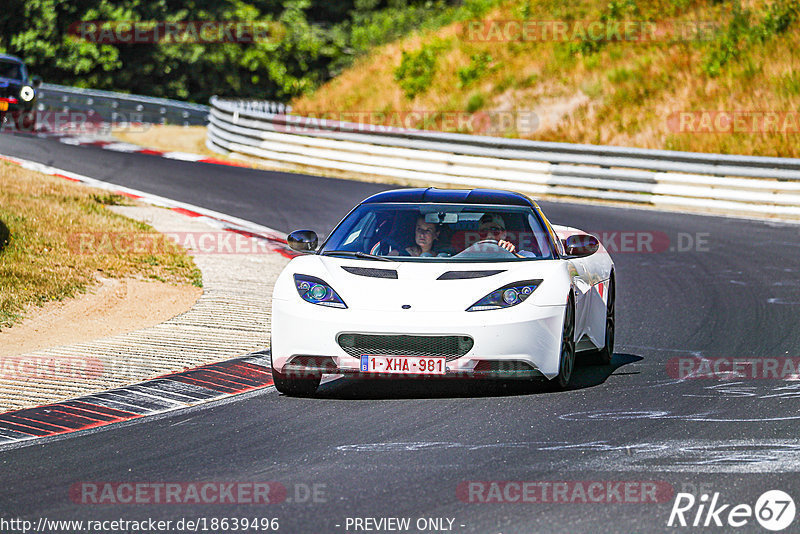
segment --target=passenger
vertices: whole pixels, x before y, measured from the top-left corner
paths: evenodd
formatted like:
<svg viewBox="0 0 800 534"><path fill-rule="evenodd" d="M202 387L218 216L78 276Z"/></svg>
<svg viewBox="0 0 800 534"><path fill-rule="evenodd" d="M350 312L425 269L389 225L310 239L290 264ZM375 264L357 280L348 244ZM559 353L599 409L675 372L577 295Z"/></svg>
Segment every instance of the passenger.
<svg viewBox="0 0 800 534"><path fill-rule="evenodd" d="M440 234L440 228L434 223L425 222L425 216L419 216L416 221L415 230L415 244L406 248L406 252L411 256L431 256L436 255L434 251L434 245Z"/></svg>

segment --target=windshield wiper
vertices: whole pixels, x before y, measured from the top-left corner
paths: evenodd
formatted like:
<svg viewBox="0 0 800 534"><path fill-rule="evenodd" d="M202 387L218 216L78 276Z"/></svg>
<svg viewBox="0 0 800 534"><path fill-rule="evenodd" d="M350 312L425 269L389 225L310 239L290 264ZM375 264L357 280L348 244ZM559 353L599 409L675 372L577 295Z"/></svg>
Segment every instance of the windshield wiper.
<svg viewBox="0 0 800 534"><path fill-rule="evenodd" d="M354 257L363 259L367 259L392 262L394 260L384 257L370 254L358 251L332 250L321 252L322 255L340 255Z"/></svg>

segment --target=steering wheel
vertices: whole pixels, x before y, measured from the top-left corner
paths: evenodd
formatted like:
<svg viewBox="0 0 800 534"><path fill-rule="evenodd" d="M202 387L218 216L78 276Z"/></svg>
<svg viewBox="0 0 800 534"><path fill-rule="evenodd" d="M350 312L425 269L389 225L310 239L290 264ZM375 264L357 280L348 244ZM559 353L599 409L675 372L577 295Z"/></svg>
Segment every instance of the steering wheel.
<svg viewBox="0 0 800 534"><path fill-rule="evenodd" d="M400 256L410 256L410 254L402 247L392 240L386 239L382 239L376 243L378 246L377 255L386 256L392 250L397 251ZM375 250L375 245L372 246L368 252Z"/></svg>
<svg viewBox="0 0 800 534"><path fill-rule="evenodd" d="M499 245L499 241L494 239L483 239L485 240L477 241L459 253L460 254L468 253L466 255L485 255L487 252L492 253L495 251L480 250L482 249L481 245L494 245L500 251L510 254L517 257L523 257L518 253L509 251ZM474 248L479 250L471 250Z"/></svg>

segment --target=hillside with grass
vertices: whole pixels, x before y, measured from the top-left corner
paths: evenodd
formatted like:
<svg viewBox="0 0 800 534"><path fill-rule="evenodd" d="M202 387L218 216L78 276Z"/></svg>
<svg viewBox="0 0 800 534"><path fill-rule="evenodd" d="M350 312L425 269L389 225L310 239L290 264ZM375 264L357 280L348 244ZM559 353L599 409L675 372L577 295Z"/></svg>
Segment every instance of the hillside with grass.
<svg viewBox="0 0 800 534"><path fill-rule="evenodd" d="M603 144L663 149L792 157L800 157L800 19L800 0L704 1L676 0L578 0L568 3L560 1L507 0L472 19L457 21L435 30L415 32L400 40L376 48L334 79L293 102L295 113L339 117L364 117L367 122L390 121L396 125L416 127L439 126L444 130L561 142ZM443 120L449 115L455 114L458 120ZM441 120L430 120L430 114L437 114Z"/></svg>

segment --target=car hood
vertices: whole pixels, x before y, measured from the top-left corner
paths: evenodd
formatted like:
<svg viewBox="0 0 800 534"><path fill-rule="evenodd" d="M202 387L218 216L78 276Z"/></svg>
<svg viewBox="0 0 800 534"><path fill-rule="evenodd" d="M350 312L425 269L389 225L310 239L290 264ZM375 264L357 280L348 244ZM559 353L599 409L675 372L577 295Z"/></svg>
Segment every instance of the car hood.
<svg viewBox="0 0 800 534"><path fill-rule="evenodd" d="M417 312L463 311L491 292L510 283L539 279L544 281L524 304L555 305L563 304L569 285L566 264L561 260L544 260L476 263L390 262L346 259L327 256L310 255L296 258L289 264L276 285L275 298L298 298L292 275L303 274L317 277L328 283L351 309L382 311L400 311L404 305ZM457 273L448 275L456 279L438 279L446 273Z"/></svg>

